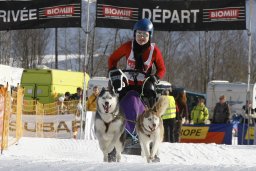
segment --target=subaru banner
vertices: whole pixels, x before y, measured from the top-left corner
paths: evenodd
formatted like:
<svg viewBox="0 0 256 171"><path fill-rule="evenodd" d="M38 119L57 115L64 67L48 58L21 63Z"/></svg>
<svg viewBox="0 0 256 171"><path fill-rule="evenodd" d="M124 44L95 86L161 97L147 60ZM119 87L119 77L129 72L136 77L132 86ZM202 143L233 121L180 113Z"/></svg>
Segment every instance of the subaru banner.
<svg viewBox="0 0 256 171"><path fill-rule="evenodd" d="M58 1L60 0L25 0L21 1L0 1L0 30L8 30L27 29L46 28L69 27L81 27L81 0L64 0Z"/></svg>
<svg viewBox="0 0 256 171"><path fill-rule="evenodd" d="M143 18L148 18L153 22L155 30L168 31L188 31L233 30L242 30L246 29L246 15L245 0L171 0L97 0L96 13L96 27L114 28L131 29L136 21Z"/></svg>

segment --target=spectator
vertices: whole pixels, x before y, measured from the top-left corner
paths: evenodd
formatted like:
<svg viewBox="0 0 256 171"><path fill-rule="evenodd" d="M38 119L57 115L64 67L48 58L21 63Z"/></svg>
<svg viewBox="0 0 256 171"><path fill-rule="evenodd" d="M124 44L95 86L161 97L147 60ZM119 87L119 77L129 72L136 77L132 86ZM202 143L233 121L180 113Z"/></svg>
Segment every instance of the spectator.
<svg viewBox="0 0 256 171"><path fill-rule="evenodd" d="M73 100L82 100L83 92L81 87L78 87L77 89L77 93L73 94L72 97Z"/></svg>
<svg viewBox="0 0 256 171"><path fill-rule="evenodd" d="M183 90L184 91L180 91L177 96L176 99L177 108L176 121L175 138L175 142L180 142L180 136L181 128L182 124L187 123L188 123L189 118L188 113L187 100L186 96L186 92Z"/></svg>
<svg viewBox="0 0 256 171"><path fill-rule="evenodd" d="M60 109L60 113L63 114L67 113L68 111L69 102L67 102L71 100L71 96L70 92L65 92L64 96L59 97Z"/></svg>
<svg viewBox="0 0 256 171"><path fill-rule="evenodd" d="M204 103L205 101L205 99L201 97L199 97L197 106L194 107L191 113L191 120L192 118L191 124L205 124L209 117L208 109L207 108Z"/></svg>
<svg viewBox="0 0 256 171"><path fill-rule="evenodd" d="M219 101L216 105L214 109L213 118L212 123L217 124L231 123L230 122L230 117L231 115L230 108L226 101L226 97L223 95L219 97Z"/></svg>
<svg viewBox="0 0 256 171"><path fill-rule="evenodd" d="M92 95L90 95L87 102L86 107L88 111L96 111L96 100L99 94L99 90L98 86L94 86L93 88L93 92Z"/></svg>
<svg viewBox="0 0 256 171"><path fill-rule="evenodd" d="M244 105L242 106L244 107L242 107L245 113L245 114L249 114L248 110L249 111L248 109L251 109L251 114L254 114L256 111L256 109L254 109L253 110L252 105L250 100L248 104L248 100L246 100L246 104Z"/></svg>
<svg viewBox="0 0 256 171"><path fill-rule="evenodd" d="M246 100L246 104L241 108L244 110L244 114L242 114L243 118L242 117L241 123L248 123L249 114L249 110L251 112L250 115L250 122L249 122L250 124L255 123L256 120L254 116L255 116L256 110L256 109L253 109L252 106L251 101L248 102L248 100Z"/></svg>
<svg viewBox="0 0 256 171"><path fill-rule="evenodd" d="M174 132L175 128L176 116L176 106L174 97L171 94L171 89L169 90L165 90L163 91L163 95L168 97L169 101L169 105L166 111L162 116L164 127L164 142L175 142Z"/></svg>
<svg viewBox="0 0 256 171"><path fill-rule="evenodd" d="M71 96L70 92L65 92L65 94L64 101L68 101L71 100Z"/></svg>

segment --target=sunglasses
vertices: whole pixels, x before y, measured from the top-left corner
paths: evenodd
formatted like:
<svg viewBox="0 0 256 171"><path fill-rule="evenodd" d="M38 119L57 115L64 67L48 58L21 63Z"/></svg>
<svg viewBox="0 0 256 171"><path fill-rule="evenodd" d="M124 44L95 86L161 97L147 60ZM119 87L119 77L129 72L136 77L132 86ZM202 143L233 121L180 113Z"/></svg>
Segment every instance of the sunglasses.
<svg viewBox="0 0 256 171"><path fill-rule="evenodd" d="M141 37L148 38L149 37L149 33L147 32L137 31L136 34L137 37Z"/></svg>

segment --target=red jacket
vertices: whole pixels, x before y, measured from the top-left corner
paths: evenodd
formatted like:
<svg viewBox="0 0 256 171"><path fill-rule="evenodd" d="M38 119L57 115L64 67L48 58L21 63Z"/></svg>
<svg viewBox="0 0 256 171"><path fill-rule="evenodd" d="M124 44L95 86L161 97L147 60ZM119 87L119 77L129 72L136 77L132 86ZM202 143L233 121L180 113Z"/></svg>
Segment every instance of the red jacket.
<svg viewBox="0 0 256 171"><path fill-rule="evenodd" d="M129 41L119 47L109 58L108 61L108 68L110 69L117 66L118 61L123 57L125 57L127 62L127 60L130 54L132 47L132 41ZM160 79L164 77L166 70L164 62L160 49L155 45L151 62L151 66L152 68L152 64L155 63L156 69L156 74ZM144 53L142 57L143 57L143 62L147 61L147 59L148 59L151 47L149 47Z"/></svg>

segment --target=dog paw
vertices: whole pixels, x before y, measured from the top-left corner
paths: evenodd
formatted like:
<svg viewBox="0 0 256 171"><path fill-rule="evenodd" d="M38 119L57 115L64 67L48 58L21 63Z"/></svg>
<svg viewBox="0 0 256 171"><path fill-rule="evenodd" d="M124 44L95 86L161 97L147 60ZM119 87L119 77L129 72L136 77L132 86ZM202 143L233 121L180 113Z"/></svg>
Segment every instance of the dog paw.
<svg viewBox="0 0 256 171"><path fill-rule="evenodd" d="M121 155L116 155L117 160L115 161L120 162L121 160Z"/></svg>
<svg viewBox="0 0 256 171"><path fill-rule="evenodd" d="M104 157L103 160L104 162L108 162L108 157Z"/></svg>
<svg viewBox="0 0 256 171"><path fill-rule="evenodd" d="M116 162L117 161L117 157L114 155L110 153L108 155L108 162Z"/></svg>
<svg viewBox="0 0 256 171"><path fill-rule="evenodd" d="M160 158L159 157L155 155L155 156L152 160L153 163L160 162Z"/></svg>
<svg viewBox="0 0 256 171"><path fill-rule="evenodd" d="M152 163L153 158L150 156L148 157L147 158L147 163Z"/></svg>
<svg viewBox="0 0 256 171"><path fill-rule="evenodd" d="M152 162L148 157L147 162L147 163L151 163Z"/></svg>

